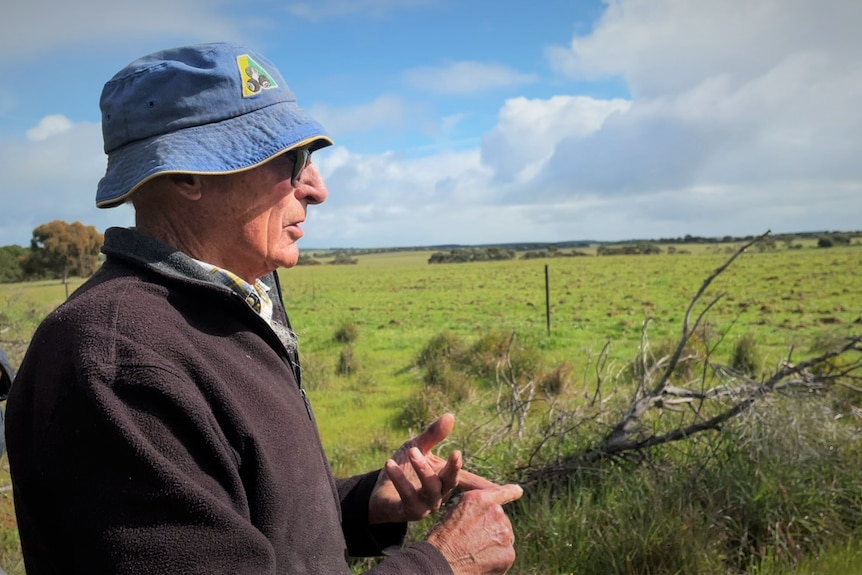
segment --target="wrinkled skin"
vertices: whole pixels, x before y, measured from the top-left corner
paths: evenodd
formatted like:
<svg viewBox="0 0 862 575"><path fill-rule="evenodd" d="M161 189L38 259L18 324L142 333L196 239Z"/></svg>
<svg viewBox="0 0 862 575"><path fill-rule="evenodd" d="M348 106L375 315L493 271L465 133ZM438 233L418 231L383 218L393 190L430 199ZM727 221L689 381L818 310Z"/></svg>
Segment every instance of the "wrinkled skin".
<svg viewBox="0 0 862 575"><path fill-rule="evenodd" d="M369 502L369 523L416 521L437 510L456 488L465 492L456 506L441 520L428 537L428 542L438 548L450 564L456 575L502 574L508 571L515 559L514 536L511 524L502 507L506 503L516 500L522 495L522 489L516 485L498 485L482 477L464 470L462 454L456 449L445 460L430 451L448 436L454 427L454 415L444 414L419 435L404 443L386 463L379 476Z"/></svg>

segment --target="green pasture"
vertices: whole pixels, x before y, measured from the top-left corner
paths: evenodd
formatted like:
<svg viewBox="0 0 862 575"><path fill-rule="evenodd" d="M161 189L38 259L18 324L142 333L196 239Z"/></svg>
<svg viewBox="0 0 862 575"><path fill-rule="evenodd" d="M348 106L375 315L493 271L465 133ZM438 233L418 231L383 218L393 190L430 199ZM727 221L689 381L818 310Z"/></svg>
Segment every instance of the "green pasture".
<svg viewBox="0 0 862 575"><path fill-rule="evenodd" d="M285 299L313 381L327 381L322 389L310 389L327 446L352 444L392 427L389 415L417 385L416 371L410 368L417 352L433 336L446 330L470 340L489 330L508 330L541 346L549 363L571 362L574 373L589 375L593 361L606 342L611 342L611 357L622 365L636 352L644 322L650 320L648 335L653 346L679 337L686 308L704 280L729 257L722 246L686 255L580 257L451 264L426 264L430 252L398 253L358 256L359 264L303 266L282 271ZM725 361L735 339L752 332L765 351L765 361L773 365L793 351L793 359L805 357L820 341L862 329L862 249L855 246L845 248L757 251L743 254L726 272L717 278L695 310L693 318L715 297L723 296L707 317L707 327L700 337L714 346L718 361ZM351 344L359 369L346 378L334 374L338 356L347 345L334 341L334 333L347 322L358 326L359 338ZM545 265L549 276L551 330L548 336L545 299Z"/></svg>
<svg viewBox="0 0 862 575"><path fill-rule="evenodd" d="M414 364L417 354L433 336L447 332L471 342L490 331L505 331L538 347L548 368L566 362L571 366L575 385L587 389L593 380L596 357L609 342L611 365L622 368L637 352L644 323L648 321L648 338L654 349L664 349L679 337L687 307L705 279L724 263L738 245L675 246L689 253L642 256L594 256L428 265L431 252L394 252L357 256L357 265L312 265L280 271L286 306L300 341L305 381L333 467L341 475L377 467L412 432L400 425L399 414L406 401L422 387L421 374ZM694 310L692 320L716 298L695 343L711 351L714 362L727 363L735 341L751 334L762 351L765 370L791 355L796 362L843 336L862 333L862 245L821 249L808 242L799 249L748 250L714 281ZM17 366L39 321L65 299L65 288L58 280L17 284L0 284L0 344ZM0 565L11 575L22 573L10 493L0 491ZM825 559L807 558L801 573L819 573L823 565L840 566L843 551L825 552ZM9 485L6 457L0 460L0 487ZM550 334L546 322L546 265L550 292ZM456 426L456 435L470 428L469 411ZM765 562L759 572L765 575L782 572ZM351 331L355 337L339 340L338 332ZM859 559L858 542L847 548ZM74 278L70 291L83 281ZM548 524L536 525L537 534Z"/></svg>

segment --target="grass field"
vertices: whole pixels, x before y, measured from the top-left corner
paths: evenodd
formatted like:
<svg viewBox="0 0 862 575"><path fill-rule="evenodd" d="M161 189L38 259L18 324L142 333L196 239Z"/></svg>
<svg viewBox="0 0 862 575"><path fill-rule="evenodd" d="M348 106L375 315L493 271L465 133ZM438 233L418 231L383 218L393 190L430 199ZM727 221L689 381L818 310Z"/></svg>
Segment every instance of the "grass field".
<svg viewBox="0 0 862 575"><path fill-rule="evenodd" d="M303 266L281 272L289 314L300 339L305 375L325 445L337 472L348 473L378 465L409 433L398 425L397 413L420 384L414 363L417 353L435 335L449 331L469 341L490 330L506 330L539 346L548 365L569 361L578 379L588 380L596 354L610 340L611 358L621 366L635 354L645 320L650 319L649 336L653 344L678 338L686 308L705 278L726 260L736 245L693 246L690 254L559 258L459 264L427 264L431 252L397 252L358 256L359 264ZM723 297L710 314L702 339L716 345L715 356L726 359L736 339L751 333L762 349L765 368L792 353L794 358L804 357L825 340L862 331L862 245L848 247L787 249L746 252L711 286L696 313L715 296ZM64 287L58 281L0 285L0 344L17 366L38 321L64 300ZM0 495L0 565L12 575L23 572L17 552L11 496L7 490ZM546 326L545 272L547 265L550 291L550 334ZM352 342L337 341L336 333L348 325L358 334ZM339 374L339 362L347 352L352 361L349 374ZM1 459L0 484L9 485L6 458Z"/></svg>
<svg viewBox="0 0 862 575"><path fill-rule="evenodd" d="M470 340L491 329L512 330L520 337L538 342L549 362L571 361L575 373L584 373L607 340L612 342L612 357L621 363L633 357L645 319L651 318L649 333L653 343L678 338L687 305L705 278L727 259L726 246L717 246L718 254L707 250L687 255L585 257L458 264L426 264L429 253L396 253L361 257L355 266L303 266L282 272L285 298L305 355L339 393L311 390L328 446L379 435L382 415L390 413L416 385L416 374L409 368L417 352L432 336L447 330ZM775 363L794 349L795 358L803 357L821 339L862 330L862 248L784 250L746 253L710 287L705 300L726 293L711 315L707 337L716 340L724 329L733 328L716 353L727 355L736 339L752 332L764 350L766 363ZM360 334L353 347L361 368L347 379L333 375L335 363L344 345L333 341L336 330L345 323L356 324ZM547 333L545 299L545 264L549 269L551 333ZM355 408L358 404L366 417L358 423Z"/></svg>

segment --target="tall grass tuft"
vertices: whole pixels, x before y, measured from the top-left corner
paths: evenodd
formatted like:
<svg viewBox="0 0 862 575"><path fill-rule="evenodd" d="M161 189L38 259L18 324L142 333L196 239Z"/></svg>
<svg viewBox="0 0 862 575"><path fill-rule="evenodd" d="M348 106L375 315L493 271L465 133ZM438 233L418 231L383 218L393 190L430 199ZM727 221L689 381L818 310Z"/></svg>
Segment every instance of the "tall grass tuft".
<svg viewBox="0 0 862 575"><path fill-rule="evenodd" d="M348 321L341 324L336 330L333 336L334 341L341 343L353 343L359 338L360 332L359 326L355 323Z"/></svg>
<svg viewBox="0 0 862 575"><path fill-rule="evenodd" d="M573 368L571 363L564 361L552 369L543 372L539 377L538 386L539 391L548 396L555 397L563 395L571 387L572 381L572 372Z"/></svg>
<svg viewBox="0 0 862 575"><path fill-rule="evenodd" d="M715 436L697 436L684 443L650 452L645 466L610 460L593 469L574 470L564 484L536 486L515 506L513 516L519 557L513 574L600 573L610 575L697 573L703 575L738 573L793 573L804 558L814 556L829 546L859 538L862 521L862 487L858 471L862 462L862 434L858 425L836 420L827 402L776 398L729 424Z"/></svg>
<svg viewBox="0 0 862 575"><path fill-rule="evenodd" d="M757 339L753 333L749 332L738 339L733 347L730 359L730 367L739 372L753 378L757 378L760 374L763 367L763 361L759 343Z"/></svg>
<svg viewBox="0 0 862 575"><path fill-rule="evenodd" d="M362 368L359 360L352 345L347 345L340 351L336 365L336 374L349 377L354 375Z"/></svg>

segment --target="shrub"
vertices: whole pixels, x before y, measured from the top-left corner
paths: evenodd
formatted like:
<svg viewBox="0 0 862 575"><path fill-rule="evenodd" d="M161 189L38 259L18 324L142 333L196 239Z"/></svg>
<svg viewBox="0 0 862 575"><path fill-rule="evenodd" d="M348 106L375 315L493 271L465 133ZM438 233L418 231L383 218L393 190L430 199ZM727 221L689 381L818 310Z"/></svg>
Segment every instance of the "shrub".
<svg viewBox="0 0 862 575"><path fill-rule="evenodd" d="M421 430L451 408L451 404L441 389L432 387L424 389L412 395L403 405L398 418L398 424L407 429L416 431Z"/></svg>
<svg viewBox="0 0 862 575"><path fill-rule="evenodd" d="M314 257L303 254L298 258L296 265L300 266L305 265L320 265L321 263L319 260L314 258Z"/></svg>
<svg viewBox="0 0 862 575"><path fill-rule="evenodd" d="M470 399L473 395L473 387L471 378L450 361L442 360L438 362L429 364L425 369L423 380L426 389L431 388L439 390L450 402L455 403Z"/></svg>
<svg viewBox="0 0 862 575"><path fill-rule="evenodd" d="M749 332L737 340L733 348L730 360L730 366L735 370L752 377L757 377L760 373L762 366L762 360L759 343L753 334Z"/></svg>
<svg viewBox="0 0 862 575"><path fill-rule="evenodd" d="M449 332L443 332L431 338L427 344L418 353L415 361L415 365L421 368L425 368L430 365L443 361L454 362L456 363L461 361L466 350L466 345L462 339L458 336Z"/></svg>
<svg viewBox="0 0 862 575"><path fill-rule="evenodd" d="M562 362L555 368L549 371L544 372L539 379L538 386L539 391L546 395L555 397L563 394L571 386L571 379L572 365L568 362Z"/></svg>
<svg viewBox="0 0 862 575"><path fill-rule="evenodd" d="M353 265L358 264L358 260L352 257L348 254L343 252L337 252L332 261L329 262L330 265Z"/></svg>
<svg viewBox="0 0 862 575"><path fill-rule="evenodd" d="M358 372L361 366L352 346L349 345L341 350L336 366L336 373L340 375L348 376L348 377Z"/></svg>
<svg viewBox="0 0 862 575"><path fill-rule="evenodd" d="M534 378L540 371L542 362L540 350L534 345L520 338L513 332L498 330L493 330L482 335L469 349L464 359L463 368L475 377L490 383L496 382L498 369L504 369L507 376L511 376L518 380Z"/></svg>
<svg viewBox="0 0 862 575"><path fill-rule="evenodd" d="M357 340L359 336L359 329L358 325L352 322L344 322L336 331L333 338L336 342L343 343L351 343Z"/></svg>

